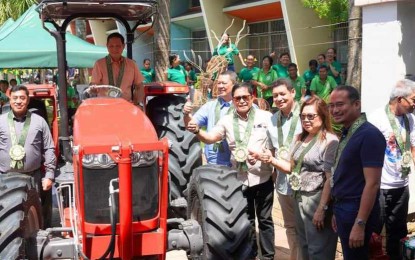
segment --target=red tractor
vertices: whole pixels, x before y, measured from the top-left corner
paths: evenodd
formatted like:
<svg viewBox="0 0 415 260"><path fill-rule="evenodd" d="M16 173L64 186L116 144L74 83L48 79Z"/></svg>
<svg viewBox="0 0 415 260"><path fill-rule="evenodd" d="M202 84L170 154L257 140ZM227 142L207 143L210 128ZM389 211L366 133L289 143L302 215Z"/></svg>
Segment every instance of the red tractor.
<svg viewBox="0 0 415 260"><path fill-rule="evenodd" d="M145 95L154 97L145 106L145 113L139 108L120 98L120 89L110 86L97 86L99 91L85 93L101 93L97 96L84 100L79 107L74 117L73 136L69 136L66 96L66 79L59 77L59 109L60 115L59 138L62 156L66 162L56 179L59 210L61 226L41 230L42 224L39 196L30 177L15 173L0 175L0 259L165 259L166 251L184 249L190 259L247 259L251 257L252 231L246 212L246 203L242 194L242 185L236 178L236 171L220 166L201 166L201 145L192 133L186 132L183 124L182 109L189 91L188 87L170 82L161 82L146 86ZM57 43L59 75L65 75L66 67L65 38L66 28L74 18L114 18L125 26L127 34L127 56L131 57L134 33L138 25L147 23L157 17L157 1L109 0L86 1L72 0L43 0L38 8L42 21L53 23L55 30L46 28L55 38Z"/></svg>

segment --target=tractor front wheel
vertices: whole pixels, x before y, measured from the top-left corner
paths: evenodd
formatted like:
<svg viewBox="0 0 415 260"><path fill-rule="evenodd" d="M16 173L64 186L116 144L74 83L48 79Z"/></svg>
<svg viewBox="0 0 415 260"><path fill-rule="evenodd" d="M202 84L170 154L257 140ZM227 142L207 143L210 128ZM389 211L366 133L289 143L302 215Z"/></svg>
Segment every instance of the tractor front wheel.
<svg viewBox="0 0 415 260"><path fill-rule="evenodd" d="M36 240L36 235L42 224L41 205L39 195L36 189L36 185L33 177L19 173L9 173L7 174L0 174L0 259L38 259Z"/></svg>
<svg viewBox="0 0 415 260"><path fill-rule="evenodd" d="M250 223L246 211L247 203L242 192L242 183L237 180L237 172L225 166L211 165L205 165L196 169L192 175L189 188L188 201L188 218L197 220L202 227L204 249L203 247L202 259L208 260L219 259L236 259L241 260L251 258L252 246L253 241Z"/></svg>
<svg viewBox="0 0 415 260"><path fill-rule="evenodd" d="M150 100L146 108L147 114L156 129L159 138L165 137L168 138L170 147L169 150L169 158L170 192L174 200L185 196L184 191L187 187L191 175L194 169L202 164L201 149L200 142L194 134L186 131L183 119L183 107L186 101L184 97L172 95L167 95L163 96L157 96Z"/></svg>

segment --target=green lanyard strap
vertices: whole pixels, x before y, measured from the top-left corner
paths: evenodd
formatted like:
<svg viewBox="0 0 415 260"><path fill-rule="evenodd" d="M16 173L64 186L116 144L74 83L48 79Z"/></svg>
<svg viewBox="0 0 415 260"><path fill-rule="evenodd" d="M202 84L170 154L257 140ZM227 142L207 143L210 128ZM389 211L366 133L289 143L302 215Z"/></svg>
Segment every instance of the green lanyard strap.
<svg viewBox="0 0 415 260"><path fill-rule="evenodd" d="M332 177L337 167L342 153L348 142L353 135L356 131L363 123L367 121L366 118L366 116L363 112L362 115L353 123L344 139L340 141L338 148L336 152L335 161L332 171Z"/></svg>
<svg viewBox="0 0 415 260"><path fill-rule="evenodd" d="M11 143L11 148L9 153L11 157L11 161L10 166L12 168L19 169L23 169L24 165L23 159L25 155L24 146L26 141L31 120L31 112L29 111L27 112L23 128L20 135L20 137L18 140L17 137L15 126L13 118L14 116L11 110L8 115L8 122L10 131Z"/></svg>
<svg viewBox="0 0 415 260"><path fill-rule="evenodd" d="M255 109L251 108L249 112L247 126L246 126L244 135L242 140L240 135L239 120L238 115L235 111L233 121L233 128L234 132L236 149L235 150L235 155L239 157L235 158L237 162L237 168L241 171L247 171L248 169L246 162L247 157L248 153L247 149L249 140L254 124L255 113ZM242 154L241 156L239 155Z"/></svg>
<svg viewBox="0 0 415 260"><path fill-rule="evenodd" d="M106 56L106 62L108 75L109 85L118 87L119 89L121 86L121 85L125 68L125 60L121 62L121 67L118 75L116 84L114 84L113 72L112 67L111 61L111 57L109 56L110 55Z"/></svg>
<svg viewBox="0 0 415 260"><path fill-rule="evenodd" d="M404 142L395 120L395 116L391 111L389 105L386 105L385 109L390 125L395 136L395 139L398 146L401 151L402 157L402 164L401 169L402 177L405 178L410 172L410 165L412 161L412 156L410 146L410 132L409 121L406 115L405 114L401 117L403 117L406 134L405 142Z"/></svg>
<svg viewBox="0 0 415 260"><path fill-rule="evenodd" d="M284 143L284 138L282 128L282 113L280 110L277 120L278 140L278 144L280 148L284 147L286 150L288 146L289 147L293 139L295 130L296 129L299 117L299 107L296 103L294 109L293 113L290 128L287 136L285 141Z"/></svg>

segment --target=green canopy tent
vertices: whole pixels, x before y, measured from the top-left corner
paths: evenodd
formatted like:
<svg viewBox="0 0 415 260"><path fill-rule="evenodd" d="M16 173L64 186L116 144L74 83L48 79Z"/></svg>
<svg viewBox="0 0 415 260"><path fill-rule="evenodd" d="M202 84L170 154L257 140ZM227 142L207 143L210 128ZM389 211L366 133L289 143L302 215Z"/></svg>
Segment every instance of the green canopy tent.
<svg viewBox="0 0 415 260"><path fill-rule="evenodd" d="M14 20L11 18L7 19L0 27L0 33L2 33L2 31L6 29L6 28L14 23Z"/></svg>
<svg viewBox="0 0 415 260"><path fill-rule="evenodd" d="M36 5L34 5L12 24L0 31L0 68L53 68L57 67L57 59L56 42L54 38L42 27L42 23L36 10ZM95 61L107 55L107 51L106 47L98 46L89 43L67 32L66 36L67 44L66 43L67 62L69 67L86 68L93 67ZM48 28L53 28L52 24L47 24Z"/></svg>

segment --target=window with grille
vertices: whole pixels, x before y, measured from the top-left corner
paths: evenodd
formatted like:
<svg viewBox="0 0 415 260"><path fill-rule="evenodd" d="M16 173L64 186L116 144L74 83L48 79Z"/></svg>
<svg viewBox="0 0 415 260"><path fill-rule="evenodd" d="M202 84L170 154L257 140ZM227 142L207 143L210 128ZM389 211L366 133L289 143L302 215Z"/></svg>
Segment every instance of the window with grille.
<svg viewBox="0 0 415 260"><path fill-rule="evenodd" d="M348 46L348 24L346 21L345 23L341 23L336 25L333 31L333 37L334 41L333 46L336 50L337 51L337 55L336 56L338 61L342 64L347 64Z"/></svg>
<svg viewBox="0 0 415 260"><path fill-rule="evenodd" d="M210 56L210 50L206 32L207 31L203 30L201 31L193 31L192 34L192 41L191 46L192 44L192 50L195 52L196 56L200 56L201 57L203 62L209 58Z"/></svg>
<svg viewBox="0 0 415 260"><path fill-rule="evenodd" d="M276 56L284 52L289 52L288 43L284 22L281 18L281 20L277 20L257 23L253 23L248 25L250 34L247 38L248 44L249 54L253 54L259 62L266 55L268 55L275 50ZM258 67L262 64L257 63Z"/></svg>

